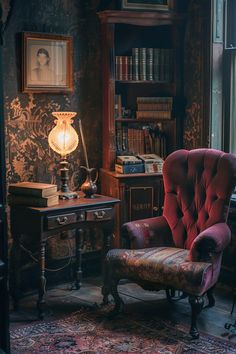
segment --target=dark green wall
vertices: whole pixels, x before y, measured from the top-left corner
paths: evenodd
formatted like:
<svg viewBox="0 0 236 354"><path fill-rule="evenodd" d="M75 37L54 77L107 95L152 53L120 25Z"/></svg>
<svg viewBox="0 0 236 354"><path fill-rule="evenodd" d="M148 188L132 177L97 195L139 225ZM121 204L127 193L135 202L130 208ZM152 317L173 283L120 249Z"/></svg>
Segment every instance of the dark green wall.
<svg viewBox="0 0 236 354"><path fill-rule="evenodd" d="M100 37L100 27L96 12L99 0L50 0L12 0L12 13L5 34L5 39L3 49L4 84L6 132L7 178L8 183L26 180L45 182L59 182L59 164L60 156L49 149L47 137L54 124L51 113L56 110L76 111L81 119L87 145L90 166L100 168L102 161L102 83ZM20 34L24 31L50 33L69 35L73 36L73 75L74 89L73 93L59 94L44 93L30 94L21 93L21 47ZM209 12L206 12L201 0L192 0L189 4L189 12L187 24L187 33L185 45L185 89L187 113L184 123L184 146L189 149L204 145L205 127L207 125L205 93L203 89L206 78L207 63L203 65L203 59L207 52L204 48L208 40L204 26L210 23ZM70 166L71 186L75 190L82 179L78 174L83 152L78 149L69 156ZM48 245L48 258L53 259L59 259L69 257L65 252L68 245L66 240L60 239L60 235ZM75 117L74 125L78 130L78 124Z"/></svg>
<svg viewBox="0 0 236 354"><path fill-rule="evenodd" d="M96 14L97 1L59 0L33 0L29 1L15 0L12 3L11 15L9 23L5 33L5 40L3 53L4 73L5 114L6 124L7 174L7 182L16 182L22 180L28 180L46 182L55 182L59 180L58 167L60 156L49 149L47 138L49 132L54 125L51 113L56 110L74 111L78 112L78 117L81 118L88 150L90 165L99 168L101 164L101 132L102 127L101 104L100 38L99 23ZM74 92L61 94L41 93L31 94L21 92L21 44L20 35L22 31L49 33L68 35L73 36L73 74ZM69 156L72 189L76 188L79 180L78 169L81 158L83 161L83 151L79 148ZM78 124L75 117L74 125L78 130Z"/></svg>

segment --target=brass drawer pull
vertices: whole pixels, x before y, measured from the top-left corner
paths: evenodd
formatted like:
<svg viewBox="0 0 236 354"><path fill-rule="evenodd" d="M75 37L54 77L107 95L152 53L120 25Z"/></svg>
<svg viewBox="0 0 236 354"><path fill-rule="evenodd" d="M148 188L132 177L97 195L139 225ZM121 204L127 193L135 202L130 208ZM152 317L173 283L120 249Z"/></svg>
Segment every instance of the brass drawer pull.
<svg viewBox="0 0 236 354"><path fill-rule="evenodd" d="M98 211L94 212L95 219L103 219L103 218L105 215L106 214L104 210L102 211Z"/></svg>
<svg viewBox="0 0 236 354"><path fill-rule="evenodd" d="M56 220L57 221L59 225L64 225L68 222L68 218L66 216L61 219L59 216Z"/></svg>

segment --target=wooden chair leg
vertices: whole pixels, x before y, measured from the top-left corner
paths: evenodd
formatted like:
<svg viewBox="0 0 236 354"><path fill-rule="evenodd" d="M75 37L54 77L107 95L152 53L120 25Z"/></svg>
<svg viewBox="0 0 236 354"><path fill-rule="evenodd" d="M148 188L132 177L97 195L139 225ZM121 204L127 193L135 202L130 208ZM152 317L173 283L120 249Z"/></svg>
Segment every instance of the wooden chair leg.
<svg viewBox="0 0 236 354"><path fill-rule="evenodd" d="M112 280L111 283L111 294L113 297L115 302L115 306L113 310L110 314L110 316L115 316L123 311L124 305L123 301L120 297L118 291L118 286L119 280Z"/></svg>
<svg viewBox="0 0 236 354"><path fill-rule="evenodd" d="M204 302L202 296L189 296L189 302L191 306L192 312L191 319L191 323L190 332L189 332L193 339L198 339L199 337L199 333L197 327L197 317L198 315L201 311L203 307Z"/></svg>
<svg viewBox="0 0 236 354"><path fill-rule="evenodd" d="M214 287L213 287L207 291L208 304L207 304L206 308L209 308L214 306L215 304L215 299L213 293Z"/></svg>

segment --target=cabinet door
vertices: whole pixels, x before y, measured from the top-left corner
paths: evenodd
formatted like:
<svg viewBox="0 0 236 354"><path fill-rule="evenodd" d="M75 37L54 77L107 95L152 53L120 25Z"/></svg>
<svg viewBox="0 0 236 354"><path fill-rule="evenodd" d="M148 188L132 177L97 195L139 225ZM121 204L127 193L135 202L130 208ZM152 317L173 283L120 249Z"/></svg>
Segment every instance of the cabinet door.
<svg viewBox="0 0 236 354"><path fill-rule="evenodd" d="M158 177L153 179L143 178L139 181L129 182L126 188L126 201L125 201L127 212L127 221L137 220L142 219L148 218L160 215L162 213L163 199L163 191L162 178Z"/></svg>

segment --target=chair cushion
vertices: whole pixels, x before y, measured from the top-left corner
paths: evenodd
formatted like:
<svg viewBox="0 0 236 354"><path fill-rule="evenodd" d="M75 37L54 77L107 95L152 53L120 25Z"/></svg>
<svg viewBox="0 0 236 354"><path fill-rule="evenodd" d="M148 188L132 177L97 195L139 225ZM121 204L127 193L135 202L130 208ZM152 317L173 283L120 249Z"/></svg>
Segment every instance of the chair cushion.
<svg viewBox="0 0 236 354"><path fill-rule="evenodd" d="M188 259L189 251L185 249L166 247L155 247L135 250L123 249L113 249L108 252L106 259L108 269L112 278L122 279L126 278L139 282L146 281L157 284L162 289L170 288L170 287L181 290L189 294L200 296L213 286L217 280L215 276L217 272L218 277L219 272L214 269L212 264L208 262L193 262L186 260Z"/></svg>

